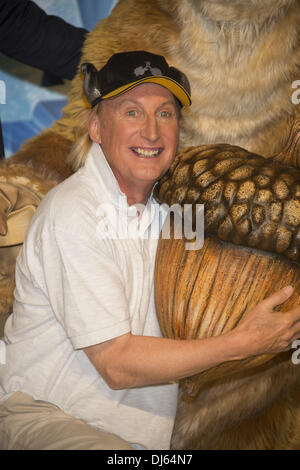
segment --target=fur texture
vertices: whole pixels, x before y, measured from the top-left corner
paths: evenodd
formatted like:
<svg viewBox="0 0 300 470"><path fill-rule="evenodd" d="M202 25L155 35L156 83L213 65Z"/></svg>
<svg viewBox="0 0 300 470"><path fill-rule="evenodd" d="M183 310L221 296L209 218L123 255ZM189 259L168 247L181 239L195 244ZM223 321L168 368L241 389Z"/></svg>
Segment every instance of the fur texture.
<svg viewBox="0 0 300 470"><path fill-rule="evenodd" d="M164 55L169 63L183 70L191 81L193 106L184 112L180 147L214 143L228 143L240 146L266 157L279 153L287 142L295 117L300 114L299 107L292 103L292 83L300 76L300 0L120 0L109 17L101 21L87 37L83 50L82 62L92 62L99 70L113 53L128 50L143 49ZM83 96L81 75L79 71L72 83L68 102L62 118L40 136L29 140L11 160L34 166L36 172L58 172L57 180L67 176L71 171L67 163L67 155L72 144L83 131L89 113L87 103ZM299 144L294 151L299 155Z"/></svg>
<svg viewBox="0 0 300 470"><path fill-rule="evenodd" d="M180 148L188 146L223 142L240 146L266 157L278 154L279 160L285 157L284 145L288 145L288 139L293 123L297 122L296 132L299 127L300 105L292 104L292 82L300 77L300 0L120 0L108 18L101 21L87 37L83 50L82 62L92 62L99 69L114 52L143 49L164 55L169 63L183 70L191 81L193 106L183 113ZM90 111L83 96L81 75L79 71L72 83L68 101L63 117L49 129L25 143L17 153L0 166L0 176L7 173L7 166L11 178L24 172L24 165L29 168L32 176L27 185L32 187L38 177L41 196L52 186L71 174L72 170L68 163L67 156L74 142L83 134ZM300 162L299 137L291 147L293 162ZM11 309L11 303L1 300L7 307L1 313ZM12 292L8 289L6 297L12 298ZM0 256L5 266L3 249Z"/></svg>
<svg viewBox="0 0 300 470"><path fill-rule="evenodd" d="M292 81L299 79L300 49L300 0L120 0L111 15L99 23L87 37L83 50L82 62L91 62L99 69L114 52L142 49L164 55L169 63L185 71L191 82L193 105L183 115L180 147L214 143L230 143L267 157L280 153L286 144L293 124L300 114L299 107L292 103ZM213 384L201 393L193 405L180 400L176 426L172 446L190 448L300 448L299 435L299 385L296 378L297 369L274 362L273 366L235 377ZM73 172L67 162L67 156L73 143L83 132L89 113L82 91L82 78L79 72L72 83L68 101L63 117L41 135L28 141L16 155L3 164L0 169L0 181L12 181L17 176L28 177L28 185L43 195L54 185ZM0 313L10 311L13 281L11 269L18 247L8 252L1 248L0 279L0 291L2 298ZM293 161L298 162L299 138L293 148ZM267 438L272 434L272 444Z"/></svg>
<svg viewBox="0 0 300 470"><path fill-rule="evenodd" d="M122 50L144 49L165 55L169 63L183 70L191 80L193 105L185 114L180 147L222 142L238 145L263 156L269 157L280 151L285 144L298 109L291 101L292 90L291 83L299 77L300 52L299 43L300 5L298 0L231 1L183 0L155 0L149 1L121 0L109 18L100 23L88 37L83 52L83 61L88 60L100 68L112 53ZM85 106L82 96L82 81L79 75L74 81L69 103L65 109L65 116L52 128L70 139L74 139L74 130L84 122Z"/></svg>
<svg viewBox="0 0 300 470"><path fill-rule="evenodd" d="M190 402L180 398L179 402L176 421L172 441L172 449L239 450L300 450L300 411L299 366L291 364L290 353L285 353L276 358L271 362L246 372L210 383L202 390L195 400Z"/></svg>

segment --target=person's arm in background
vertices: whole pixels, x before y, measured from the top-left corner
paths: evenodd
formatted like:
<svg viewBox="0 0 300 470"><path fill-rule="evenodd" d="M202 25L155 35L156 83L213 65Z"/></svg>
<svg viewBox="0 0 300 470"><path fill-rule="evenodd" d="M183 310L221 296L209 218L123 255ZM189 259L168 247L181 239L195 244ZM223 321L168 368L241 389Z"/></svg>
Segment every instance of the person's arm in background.
<svg viewBox="0 0 300 470"><path fill-rule="evenodd" d="M0 51L7 56L25 64L35 67L43 71L64 79L71 79L75 76L81 55L81 49L86 35L88 31L82 28L73 26L57 16L49 15L37 5L33 2L28 0L0 0ZM1 123L0 119L0 159L5 158Z"/></svg>
<svg viewBox="0 0 300 470"><path fill-rule="evenodd" d="M61 78L71 79L75 76L81 55L81 50L87 30L72 25L57 16L49 15L32 1L24 0L0 0L0 52L16 60L44 71Z"/></svg>

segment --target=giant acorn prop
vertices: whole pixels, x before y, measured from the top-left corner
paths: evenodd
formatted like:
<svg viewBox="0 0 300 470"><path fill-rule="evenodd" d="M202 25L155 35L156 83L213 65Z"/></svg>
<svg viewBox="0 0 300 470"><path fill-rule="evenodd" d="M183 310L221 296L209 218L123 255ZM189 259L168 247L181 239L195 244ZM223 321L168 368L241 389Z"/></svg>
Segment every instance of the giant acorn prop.
<svg viewBox="0 0 300 470"><path fill-rule="evenodd" d="M235 146L222 144L187 148L177 156L169 171L161 180L155 190L155 199L170 206L177 204L204 204L205 238L203 248L196 250L187 250L185 239L159 239L155 271L155 302L160 325L164 336L179 339L205 338L222 334L234 328L239 322L259 301L280 288L290 284L296 287L293 296L281 306L280 310L286 310L299 301L300 283L300 170L259 156ZM292 350L276 355L265 354L245 360L228 362L182 381L177 417L171 447L178 449L255 449L300 448L300 422L299 395L300 368L291 361Z"/></svg>

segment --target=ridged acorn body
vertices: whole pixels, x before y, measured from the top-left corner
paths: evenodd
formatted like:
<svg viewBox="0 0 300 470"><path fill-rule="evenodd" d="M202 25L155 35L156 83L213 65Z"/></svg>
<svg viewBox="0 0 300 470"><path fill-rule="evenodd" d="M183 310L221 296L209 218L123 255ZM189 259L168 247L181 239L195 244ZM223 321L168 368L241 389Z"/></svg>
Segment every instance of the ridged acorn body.
<svg viewBox="0 0 300 470"><path fill-rule="evenodd" d="M176 203L185 204L205 204L205 233L216 235L220 240L227 241L240 245L281 254L295 261L300 261L300 171L292 167L285 166L251 153L238 147L224 144L210 146L190 147L179 154L167 174L161 180L155 191L155 196L158 200L171 206Z"/></svg>
<svg viewBox="0 0 300 470"><path fill-rule="evenodd" d="M241 148L225 144L187 148L177 156L169 171L156 186L154 195L158 201L171 207L175 204L204 204L204 224L205 238L203 248L196 250L187 250L185 239L159 239L155 270L155 297L157 314L163 335L171 338L182 339L206 338L219 335L233 329L250 310L268 295L289 284L295 286L295 292L279 309L286 311L299 302L300 282L300 253L299 249L300 209L300 171L296 169L253 154ZM265 410L278 405L278 399L285 410L285 400L299 402L295 386L299 389L300 371L291 362L291 351L275 355L265 354L244 360L227 362L182 381L178 411L171 447L178 449L258 448L265 448L265 442L258 443L260 435L268 434L268 448L287 447L288 432L284 438L266 428L274 425L263 421ZM254 420L262 416L261 427L256 421L257 431L250 440L242 437L247 431L252 413ZM231 396L237 411L233 411L226 403L227 396ZM300 447L300 424L295 445ZM283 384L285 396L281 395ZM255 395L255 406L251 407ZM236 424L236 412L239 418Z"/></svg>

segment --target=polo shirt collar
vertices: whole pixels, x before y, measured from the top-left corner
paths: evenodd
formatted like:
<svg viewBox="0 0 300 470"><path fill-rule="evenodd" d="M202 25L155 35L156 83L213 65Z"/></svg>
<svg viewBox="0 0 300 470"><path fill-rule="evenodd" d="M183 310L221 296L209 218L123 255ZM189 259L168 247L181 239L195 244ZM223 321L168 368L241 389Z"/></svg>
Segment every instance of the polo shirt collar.
<svg viewBox="0 0 300 470"><path fill-rule="evenodd" d="M125 201L127 206L127 200L126 195L122 192L110 166L107 161L100 145L94 142L93 142L87 156L87 166L94 167L90 169L92 169L97 183L99 183L99 192L100 190L103 198L103 189L110 200L114 205L120 205L120 199L123 205Z"/></svg>
<svg viewBox="0 0 300 470"><path fill-rule="evenodd" d="M99 199L103 201L104 191L105 193L105 199L113 204L121 212L128 215L128 217L137 217L137 211L135 206L129 206L127 202L127 197L121 190L113 172L107 161L102 149L100 145L94 142L93 142L88 153L85 166L93 174L95 183L94 188L99 195ZM153 188L150 196L147 202L140 222L144 230L148 228L154 219L158 204L153 197Z"/></svg>

